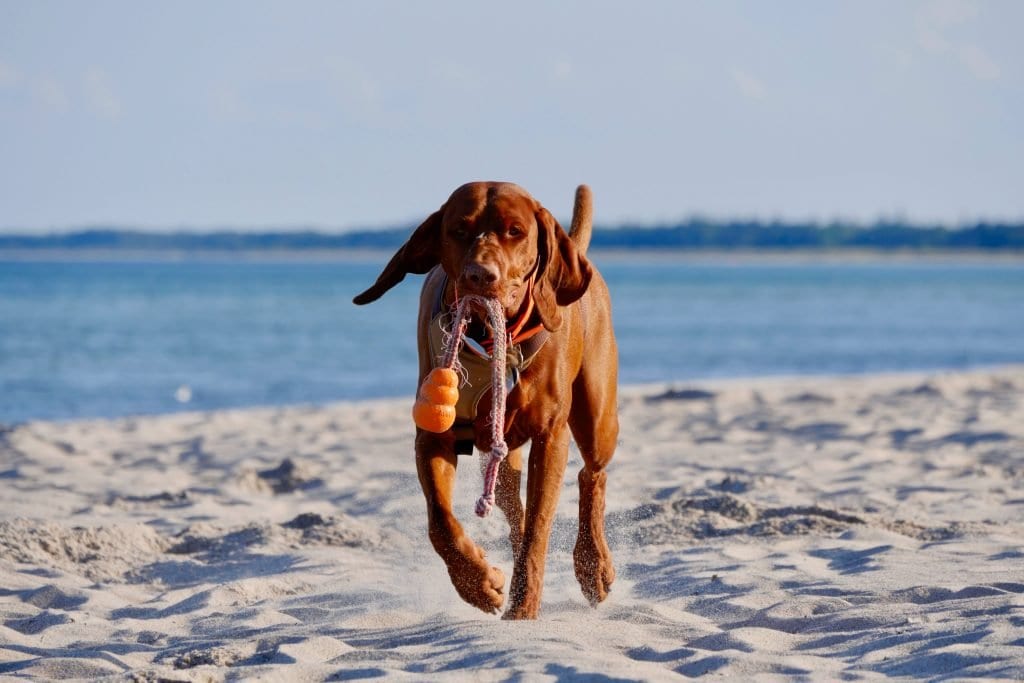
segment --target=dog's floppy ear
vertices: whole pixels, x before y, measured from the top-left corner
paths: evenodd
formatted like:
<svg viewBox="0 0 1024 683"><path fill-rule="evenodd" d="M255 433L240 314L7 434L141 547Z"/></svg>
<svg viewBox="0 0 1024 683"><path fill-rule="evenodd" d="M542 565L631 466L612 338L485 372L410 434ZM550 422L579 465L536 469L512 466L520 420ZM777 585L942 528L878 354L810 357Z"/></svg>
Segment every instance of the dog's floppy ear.
<svg viewBox="0 0 1024 683"><path fill-rule="evenodd" d="M535 213L538 226L538 270L534 287L534 295L538 313L545 328L552 332L561 328L562 318L559 307L568 305L582 297L590 282L593 272L590 263L579 251L564 230L547 209L540 207Z"/></svg>
<svg viewBox="0 0 1024 683"><path fill-rule="evenodd" d="M441 240L441 229L445 205L429 216L413 233L407 241L395 254L371 287L352 299L359 306L376 300L388 290L401 282L407 273L424 274L440 262L439 247Z"/></svg>

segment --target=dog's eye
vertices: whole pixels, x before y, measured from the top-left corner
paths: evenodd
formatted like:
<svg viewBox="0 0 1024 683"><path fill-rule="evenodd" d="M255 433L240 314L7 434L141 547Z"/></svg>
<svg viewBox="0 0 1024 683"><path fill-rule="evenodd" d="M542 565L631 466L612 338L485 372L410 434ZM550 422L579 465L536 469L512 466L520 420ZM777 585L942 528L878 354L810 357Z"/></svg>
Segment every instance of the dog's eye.
<svg viewBox="0 0 1024 683"><path fill-rule="evenodd" d="M510 237L518 237L523 236L524 232L520 225L514 224L507 229L506 234Z"/></svg>

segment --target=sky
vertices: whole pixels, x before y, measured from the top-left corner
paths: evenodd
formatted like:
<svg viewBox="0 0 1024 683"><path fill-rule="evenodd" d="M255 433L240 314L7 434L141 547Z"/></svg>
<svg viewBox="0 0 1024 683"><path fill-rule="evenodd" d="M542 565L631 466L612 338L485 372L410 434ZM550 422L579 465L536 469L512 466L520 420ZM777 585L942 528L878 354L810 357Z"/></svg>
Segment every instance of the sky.
<svg viewBox="0 0 1024 683"><path fill-rule="evenodd" d="M1024 3L1017 0L850 1L450 2L189 2L0 0L0 233L62 231L96 224L149 229L342 229L403 226L428 216L461 183L477 179L517 181L562 219L569 215L575 185L587 182L594 191L597 224L661 224L689 217L872 221L881 217L954 224L970 220L1024 220Z"/></svg>

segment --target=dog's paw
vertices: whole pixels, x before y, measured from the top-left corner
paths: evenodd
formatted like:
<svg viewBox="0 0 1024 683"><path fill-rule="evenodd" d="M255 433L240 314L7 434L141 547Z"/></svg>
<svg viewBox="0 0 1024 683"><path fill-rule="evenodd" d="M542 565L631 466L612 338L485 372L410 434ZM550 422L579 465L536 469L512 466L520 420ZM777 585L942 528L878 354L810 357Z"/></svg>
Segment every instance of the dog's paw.
<svg viewBox="0 0 1024 683"><path fill-rule="evenodd" d="M505 576L499 568L489 565L485 562L481 551L479 561L467 562L456 568L451 568L449 572L452 582L458 593L466 602L489 614L494 614L498 612L504 603L504 592Z"/></svg>
<svg viewBox="0 0 1024 683"><path fill-rule="evenodd" d="M593 545L578 543L574 551L574 559L575 573L584 595L593 607L607 598L615 578L615 572L610 553L606 548L600 550Z"/></svg>
<svg viewBox="0 0 1024 683"><path fill-rule="evenodd" d="M510 606L508 610L502 616L502 620L533 620L537 618L539 611L539 604L532 604L521 603Z"/></svg>
<svg viewBox="0 0 1024 683"><path fill-rule="evenodd" d="M531 578L522 566L517 566L517 570L513 577L510 594L510 604L503 616L503 620L531 620L537 618L540 610L543 578L538 579L534 574Z"/></svg>

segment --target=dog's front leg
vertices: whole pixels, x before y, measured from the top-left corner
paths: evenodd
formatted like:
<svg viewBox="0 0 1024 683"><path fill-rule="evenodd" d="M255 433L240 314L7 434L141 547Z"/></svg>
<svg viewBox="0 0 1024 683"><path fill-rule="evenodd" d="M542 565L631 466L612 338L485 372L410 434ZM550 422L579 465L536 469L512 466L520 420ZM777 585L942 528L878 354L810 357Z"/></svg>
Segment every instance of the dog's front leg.
<svg viewBox="0 0 1024 683"><path fill-rule="evenodd" d="M497 613L504 601L503 593L505 578L501 571L487 562L483 551L466 534L452 513L452 496L455 480L457 460L452 433L438 434L417 430L416 445L417 470L427 504L429 537L435 549L447 566L452 583L461 597L467 602L488 613Z"/></svg>
<svg viewBox="0 0 1024 683"><path fill-rule="evenodd" d="M526 519L522 547L516 558L510 593L510 606L502 618L509 619L536 619L540 608L548 543L567 462L569 438L569 430L564 425L561 429L533 439L528 462Z"/></svg>

